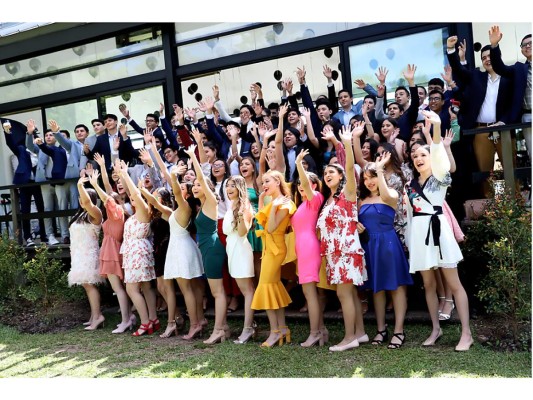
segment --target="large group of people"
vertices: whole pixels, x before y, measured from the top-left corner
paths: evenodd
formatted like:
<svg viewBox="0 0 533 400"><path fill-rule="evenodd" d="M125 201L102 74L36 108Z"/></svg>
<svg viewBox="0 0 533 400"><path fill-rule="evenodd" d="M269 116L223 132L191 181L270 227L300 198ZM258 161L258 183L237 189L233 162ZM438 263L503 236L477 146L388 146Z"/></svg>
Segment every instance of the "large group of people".
<svg viewBox="0 0 533 400"><path fill-rule="evenodd" d="M133 336L149 335L161 329L157 307L158 295L165 301L169 318L161 337L177 336L186 323L176 304L175 280L184 300L190 327L183 340L194 340L208 325L204 310L207 286L214 299L214 326L206 344L221 343L232 336L226 318L240 292L244 298L243 330L234 343L245 344L255 336L254 310L266 310L270 332L262 347L291 343L291 334L284 313L292 298L282 280L283 266L295 262L309 317L309 336L300 346L324 345L330 339L323 317L326 289L335 291L341 306L345 334L340 342L329 347L330 352L345 351L366 342L399 350L408 336L403 326L407 308L407 286L413 284L412 274L420 272L433 329L422 345L433 346L443 334L439 322L448 319L456 307L462 330L455 351L467 351L473 343L469 325L468 297L458 277L457 266L463 258L458 242L463 234L444 198L456 167L451 144L460 139L460 129L531 120L531 35L525 36L520 44L527 63L504 66L498 47L502 32L494 26L489 33L490 45L480 53L486 73L464 64L465 43L451 36L446 43L449 65L440 78L431 79L427 87L416 85L416 65L408 65L403 75L409 86L396 88L394 101L386 102L386 68L379 67L376 88L358 79L354 83L369 93L355 105L350 90L335 91L330 67L324 66L328 94L312 99L307 86L305 66L296 70L303 107L299 107L290 78L282 82L282 102L265 105L260 84L250 85L252 104L241 105L239 114L232 119L222 104L218 87L194 109L183 109L174 103L172 114L167 117L162 103L158 113L146 114L146 128L138 126L124 103L118 108L130 126L143 135L144 146L134 149L125 124L118 124L118 117L111 113L93 120L94 137L83 123L75 126L76 141L52 119L43 139L36 134L35 121L28 121L26 143L14 143L5 127L6 140L19 162L15 176L18 183L79 177L77 184L50 184L41 186L45 210L51 211L55 195L61 209L80 207L70 221L58 219L63 243L70 243L71 257L69 284L85 287L91 310L85 329L93 331L104 324L98 286L107 279L117 296L122 320L112 332L118 334L135 329ZM364 328L363 305L367 292L372 292L378 332L370 339ZM480 168L489 168L486 146L498 144L494 138L477 135L473 147ZM57 243L50 219L45 219L42 231L50 245ZM394 310L394 328L390 332L385 322L388 298ZM31 194L20 192L26 208ZM451 107L458 98L461 102L460 112ZM38 157L32 169L30 152ZM24 238L31 241L24 225Z"/></svg>

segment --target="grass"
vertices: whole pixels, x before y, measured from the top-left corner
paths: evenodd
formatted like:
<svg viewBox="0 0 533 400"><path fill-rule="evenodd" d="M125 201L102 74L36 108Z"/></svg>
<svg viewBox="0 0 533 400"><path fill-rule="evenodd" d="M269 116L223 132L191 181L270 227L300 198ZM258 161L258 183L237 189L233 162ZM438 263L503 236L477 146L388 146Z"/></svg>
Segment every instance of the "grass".
<svg viewBox="0 0 533 400"><path fill-rule="evenodd" d="M50 377L85 377L111 378L115 377L184 378L358 378L430 378L451 377L474 378L531 378L531 352L506 353L496 352L477 344L467 353L455 353L453 349L459 337L459 325L444 325L444 335L434 348L422 348L420 345L429 333L429 326L412 324L407 326L407 339L403 348L395 351L366 344L357 349L340 353L329 353L327 346L303 349L297 344L307 338L308 326L305 321L289 321L293 338L293 344L267 349L259 347L260 342L266 338L268 328L266 320L258 320L261 330L256 340L245 345L236 345L230 340L212 347L205 345L198 339L191 343L178 338L162 339L156 336L134 338L129 335L114 335L110 333L118 321L118 315L106 315L106 328L87 333L81 327L64 333L46 334L21 334L9 327L0 326L0 378L13 377L41 378ZM343 328L339 322L328 323L331 344L340 341ZM240 320L229 320L234 340L240 331ZM367 332L373 334L376 327L367 323Z"/></svg>

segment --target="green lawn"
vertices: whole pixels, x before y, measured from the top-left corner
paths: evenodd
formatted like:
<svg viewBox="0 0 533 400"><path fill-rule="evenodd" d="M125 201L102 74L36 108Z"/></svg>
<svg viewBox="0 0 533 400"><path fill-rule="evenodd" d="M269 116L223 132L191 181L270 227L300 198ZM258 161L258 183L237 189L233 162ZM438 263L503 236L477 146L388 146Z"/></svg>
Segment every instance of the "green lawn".
<svg viewBox="0 0 533 400"><path fill-rule="evenodd" d="M106 328L91 332L84 331L82 327L64 333L48 334L21 334L11 328L0 326L0 377L136 377L169 378L175 377L216 378L242 377L259 378L324 378L328 377L403 378L417 377L510 378L531 378L531 353L500 353L485 348L476 343L468 353L455 353L453 349L459 337L459 325L444 325L444 335L434 348L423 348L419 346L429 333L429 326L412 324L408 325L406 343L402 349L396 351L365 344L357 349L341 353L329 353L327 346L305 349L296 344L307 338L308 326L304 321L289 321L294 343L270 349L259 348L259 344L267 335L268 326L266 320L258 320L261 330L256 341L243 345L236 345L229 341L213 346L204 345L199 339L191 343L176 338L162 339L156 336L134 338L129 335L114 335L110 333L118 321L118 315L107 315ZM329 322L331 344L340 340L342 326L337 322ZM229 320L236 338L240 329L240 320ZM367 332L374 335L375 327L367 323Z"/></svg>

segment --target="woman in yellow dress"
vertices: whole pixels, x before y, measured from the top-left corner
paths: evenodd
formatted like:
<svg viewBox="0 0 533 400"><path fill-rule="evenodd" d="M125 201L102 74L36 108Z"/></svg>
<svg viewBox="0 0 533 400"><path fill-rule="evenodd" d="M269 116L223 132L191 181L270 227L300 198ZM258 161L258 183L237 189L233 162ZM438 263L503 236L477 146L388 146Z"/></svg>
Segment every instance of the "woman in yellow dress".
<svg viewBox="0 0 533 400"><path fill-rule="evenodd" d="M263 175L263 191L259 200L259 211L256 216L258 223L265 228L255 233L262 237L263 245L263 252L259 282L252 303L251 308L255 310L266 310L270 326L270 334L266 341L260 346L265 347L271 347L277 343L282 346L284 340L290 344L290 331L286 325L285 318L285 307L292 302L285 288L281 282L281 267L286 255L285 234L291 216L296 211L296 207L289 197L289 190L282 174L277 171L269 171ZM263 207L264 196L269 196L273 199L269 204Z"/></svg>

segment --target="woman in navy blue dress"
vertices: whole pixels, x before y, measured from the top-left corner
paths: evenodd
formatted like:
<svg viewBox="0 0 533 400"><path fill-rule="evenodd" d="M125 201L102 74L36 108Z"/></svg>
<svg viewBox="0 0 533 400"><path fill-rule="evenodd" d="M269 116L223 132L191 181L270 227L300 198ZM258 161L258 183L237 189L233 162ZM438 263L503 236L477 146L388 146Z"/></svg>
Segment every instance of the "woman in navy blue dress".
<svg viewBox="0 0 533 400"><path fill-rule="evenodd" d="M373 291L374 302L378 331L372 342L376 346L388 340L388 331L385 323L386 303L385 291L391 291L394 306L395 318L394 332L388 346L389 349L397 349L401 347L405 339L403 325L407 307L406 285L413 284L409 271L409 267L400 241L394 230L394 221L399 193L387 185L384 175L385 165L389 161L391 154L386 152L373 163L368 163L362 171L360 182L360 195L358 231L362 237L367 236L368 240L361 240L364 251L368 274L368 279L364 287Z"/></svg>

